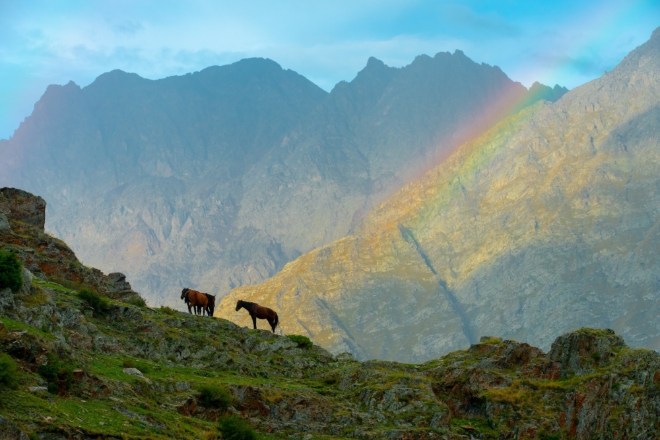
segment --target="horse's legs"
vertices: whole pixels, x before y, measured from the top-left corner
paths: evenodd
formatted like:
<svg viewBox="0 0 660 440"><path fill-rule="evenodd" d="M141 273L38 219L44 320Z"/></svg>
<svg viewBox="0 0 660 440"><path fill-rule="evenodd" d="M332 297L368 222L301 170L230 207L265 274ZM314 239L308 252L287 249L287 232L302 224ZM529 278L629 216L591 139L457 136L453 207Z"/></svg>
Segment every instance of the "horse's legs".
<svg viewBox="0 0 660 440"><path fill-rule="evenodd" d="M256 321L257 319L255 315L250 316L252 317L254 329L257 329Z"/></svg>
<svg viewBox="0 0 660 440"><path fill-rule="evenodd" d="M188 305L188 309L190 314L192 314L191 308L191 304L189 302Z"/></svg>
<svg viewBox="0 0 660 440"><path fill-rule="evenodd" d="M276 324L275 326L274 321L274 320L272 321L270 320L268 321L272 329L272 332L275 333Z"/></svg>

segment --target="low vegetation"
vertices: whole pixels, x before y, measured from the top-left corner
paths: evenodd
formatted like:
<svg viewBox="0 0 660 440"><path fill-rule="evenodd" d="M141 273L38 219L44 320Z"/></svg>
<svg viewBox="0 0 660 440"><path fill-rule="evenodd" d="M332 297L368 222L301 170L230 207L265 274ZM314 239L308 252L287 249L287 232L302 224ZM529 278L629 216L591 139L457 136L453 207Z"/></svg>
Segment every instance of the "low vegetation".
<svg viewBox="0 0 660 440"><path fill-rule="evenodd" d="M287 335L287 337L298 345L298 347L303 348L309 348L313 346L312 342L309 338L305 336L292 334L293 335Z"/></svg>
<svg viewBox="0 0 660 440"><path fill-rule="evenodd" d="M219 430L222 435L222 440L256 440L257 436L253 428L245 420L235 416L228 416L223 418L222 418L219 424Z"/></svg>
<svg viewBox="0 0 660 440"><path fill-rule="evenodd" d="M4 251L0 249L0 289L10 288L11 290L15 292L20 290L23 282L21 272L22 265L14 253Z"/></svg>
<svg viewBox="0 0 660 440"><path fill-rule="evenodd" d="M231 394L224 388L210 385L207 385L200 387L199 400L200 405L205 408L225 410L230 406L232 399Z"/></svg>
<svg viewBox="0 0 660 440"><path fill-rule="evenodd" d="M110 308L110 303L106 298L102 297L97 293L88 289L84 289L78 292L78 297L86 302L94 311L98 316L105 316L109 312Z"/></svg>
<svg viewBox="0 0 660 440"><path fill-rule="evenodd" d="M40 375L47 381L47 388L49 392L55 394L68 392L73 384L74 379L73 372L73 367L68 363L63 362L56 354L52 353L47 358L47 362L39 366L37 370Z"/></svg>
<svg viewBox="0 0 660 440"><path fill-rule="evenodd" d="M3 386L12 389L16 389L18 386L18 374L16 362L9 356L3 353L0 353L0 390Z"/></svg>

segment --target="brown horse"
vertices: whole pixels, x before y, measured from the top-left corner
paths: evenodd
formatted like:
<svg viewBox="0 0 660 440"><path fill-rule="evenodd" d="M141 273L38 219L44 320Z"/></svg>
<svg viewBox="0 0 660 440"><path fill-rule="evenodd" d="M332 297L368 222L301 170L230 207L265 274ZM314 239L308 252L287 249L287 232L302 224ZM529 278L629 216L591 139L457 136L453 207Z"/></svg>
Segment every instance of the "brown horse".
<svg viewBox="0 0 660 440"><path fill-rule="evenodd" d="M274 334L275 329L279 322L279 319L277 313L271 309L254 303L241 300L238 300L236 307L236 311L241 310L239 309L244 308L249 312L253 322L254 329L257 329L256 318L268 320Z"/></svg>
<svg viewBox="0 0 660 440"><path fill-rule="evenodd" d="M206 313L207 311L208 316L213 316L213 314L215 306L215 302L216 296L206 293L205 295L206 295L208 300L208 304L206 308Z"/></svg>
<svg viewBox="0 0 660 440"><path fill-rule="evenodd" d="M187 288L184 288L182 291L181 297L186 303L188 307L189 313L193 314L192 313L191 308L194 307L196 315L203 315L206 310L208 313L208 306L209 300L206 294Z"/></svg>

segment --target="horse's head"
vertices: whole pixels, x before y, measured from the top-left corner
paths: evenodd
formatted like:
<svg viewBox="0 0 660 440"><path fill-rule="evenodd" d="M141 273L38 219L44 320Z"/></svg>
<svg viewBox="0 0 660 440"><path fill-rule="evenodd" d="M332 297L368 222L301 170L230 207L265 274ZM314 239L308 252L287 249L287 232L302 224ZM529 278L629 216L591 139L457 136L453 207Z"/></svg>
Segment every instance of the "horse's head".
<svg viewBox="0 0 660 440"><path fill-rule="evenodd" d="M186 288L185 287L182 291L181 295L181 299L184 299L185 298L187 293L190 289Z"/></svg>
<svg viewBox="0 0 660 440"><path fill-rule="evenodd" d="M240 310L241 307L243 307L243 302L242 300L238 300L236 307L236 311Z"/></svg>

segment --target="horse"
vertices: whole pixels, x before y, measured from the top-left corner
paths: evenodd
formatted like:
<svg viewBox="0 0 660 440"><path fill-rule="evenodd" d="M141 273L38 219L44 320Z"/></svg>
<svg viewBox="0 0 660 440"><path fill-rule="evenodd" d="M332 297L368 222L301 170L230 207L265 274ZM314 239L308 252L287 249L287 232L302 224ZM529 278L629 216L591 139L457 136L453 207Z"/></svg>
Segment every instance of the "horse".
<svg viewBox="0 0 660 440"><path fill-rule="evenodd" d="M254 329L257 329L256 320L257 318L262 319L267 319L272 329L273 333L275 333L275 329L279 322L278 314L273 310L255 303L244 301L239 299L236 306L236 311L238 311L242 308L244 308L249 312L253 322Z"/></svg>
<svg viewBox="0 0 660 440"><path fill-rule="evenodd" d="M191 308L194 307L196 315L203 315L205 310L207 311L209 300L206 294L187 288L184 288L182 291L181 297L186 303L188 307L189 313L192 314Z"/></svg>
<svg viewBox="0 0 660 440"><path fill-rule="evenodd" d="M213 316L213 314L215 306L215 302L216 296L205 293L206 296L208 300L208 304L206 308L206 313L207 311L208 316Z"/></svg>

